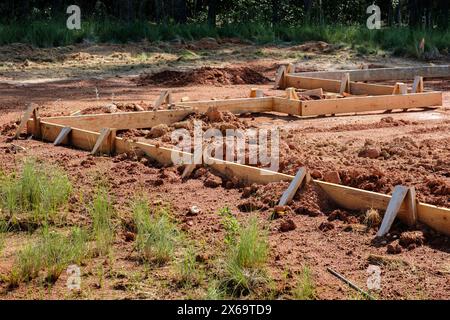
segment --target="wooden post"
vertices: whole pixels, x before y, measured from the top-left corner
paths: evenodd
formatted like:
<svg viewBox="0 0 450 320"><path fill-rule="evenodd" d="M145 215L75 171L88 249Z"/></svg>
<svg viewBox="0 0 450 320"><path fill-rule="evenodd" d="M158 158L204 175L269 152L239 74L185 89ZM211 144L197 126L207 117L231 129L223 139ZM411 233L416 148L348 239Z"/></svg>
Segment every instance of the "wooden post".
<svg viewBox="0 0 450 320"><path fill-rule="evenodd" d="M111 129L109 128L104 128L100 130L100 135L97 140L95 144L93 150L92 148L91 154L93 155L97 154L100 150L101 147L104 142L108 142L108 137L110 134L111 133Z"/></svg>
<svg viewBox="0 0 450 320"><path fill-rule="evenodd" d="M63 128L62 128L59 134L55 140L54 142L54 146L57 146L61 144L63 140L67 137L72 130L72 128L70 127L65 127Z"/></svg>
<svg viewBox="0 0 450 320"><path fill-rule="evenodd" d="M256 88L252 88L250 92L250 98L262 98L264 96L263 91L263 90Z"/></svg>
<svg viewBox="0 0 450 320"><path fill-rule="evenodd" d="M414 81L412 89L412 93L420 93L424 92L424 86L423 77L419 76L416 76L414 79Z"/></svg>
<svg viewBox="0 0 450 320"><path fill-rule="evenodd" d="M408 214L406 223L410 226L415 226L417 222L418 218L417 209L417 203L415 187L410 187L407 194L405 199L408 209Z"/></svg>
<svg viewBox="0 0 450 320"><path fill-rule="evenodd" d="M303 168L300 168L295 177L291 182L288 188L283 194L279 202L279 205L282 206L286 205L290 202L291 202L296 193L298 189L301 185L307 175L307 171L305 167L301 167Z"/></svg>
<svg viewBox="0 0 450 320"><path fill-rule="evenodd" d="M401 206L404 201L407 194L410 189L404 186L399 185L394 188L391 199L386 210L382 223L377 233L377 237L382 237L388 233L399 211Z"/></svg>
<svg viewBox="0 0 450 320"><path fill-rule="evenodd" d="M277 72L275 80L274 89L284 89L285 83L286 67L284 66L280 66Z"/></svg>
<svg viewBox="0 0 450 320"><path fill-rule="evenodd" d="M32 116L36 116L38 119L38 115L35 111L38 107L39 106L33 103L30 103L22 118L18 128L17 128L15 136L15 139L18 139L21 133L28 121L29 120L30 120ZM34 127L32 131L34 135L35 134L41 129L39 129L39 123L38 125L36 121L34 121ZM36 119L37 118L33 119L36 120Z"/></svg>
<svg viewBox="0 0 450 320"><path fill-rule="evenodd" d="M350 92L351 90L350 77L349 73L344 73L346 74L343 74L341 80L340 89L339 93L342 95L346 92L350 94L352 92Z"/></svg>
<svg viewBox="0 0 450 320"><path fill-rule="evenodd" d="M300 100L298 95L295 89L295 88L290 87L292 88L287 88L286 91L286 98L292 100Z"/></svg>
<svg viewBox="0 0 450 320"><path fill-rule="evenodd" d="M156 102L155 103L154 108L156 109L160 107L163 103L166 103L168 105L172 104L172 95L170 90L165 90L161 92L160 96Z"/></svg>

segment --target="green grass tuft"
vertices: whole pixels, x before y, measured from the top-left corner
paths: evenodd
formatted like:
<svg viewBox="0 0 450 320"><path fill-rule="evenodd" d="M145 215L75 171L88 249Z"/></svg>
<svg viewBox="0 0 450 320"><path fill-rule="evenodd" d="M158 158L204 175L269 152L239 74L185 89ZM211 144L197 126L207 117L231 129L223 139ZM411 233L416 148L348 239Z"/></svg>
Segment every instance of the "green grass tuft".
<svg viewBox="0 0 450 320"><path fill-rule="evenodd" d="M114 209L111 203L111 200L105 187L99 187L95 194L89 211L92 218L92 235L95 240L97 252L100 255L109 255L115 238L115 227L113 223Z"/></svg>
<svg viewBox="0 0 450 320"><path fill-rule="evenodd" d="M9 175L0 174L0 204L3 212L4 218L9 220L11 228L18 229L26 228L32 230L40 226L58 222L61 217L61 211L67 203L72 190L72 186L70 181L66 174L58 167L40 164L33 160L28 160L24 162L22 170L19 174L13 173Z"/></svg>
<svg viewBox="0 0 450 320"><path fill-rule="evenodd" d="M314 283L312 279L310 268L308 266L304 266L302 270L302 272L299 276L297 282L297 284L293 291L293 297L297 300L314 300L316 296L315 291L315 287Z"/></svg>
<svg viewBox="0 0 450 320"><path fill-rule="evenodd" d="M179 232L175 224L172 222L166 209L160 208L152 210L151 211L147 201L143 199L137 199L133 205L133 215L137 231L137 235L136 242L138 250L142 259L147 262L154 262L158 264L165 264L173 258L175 245L179 236Z"/></svg>

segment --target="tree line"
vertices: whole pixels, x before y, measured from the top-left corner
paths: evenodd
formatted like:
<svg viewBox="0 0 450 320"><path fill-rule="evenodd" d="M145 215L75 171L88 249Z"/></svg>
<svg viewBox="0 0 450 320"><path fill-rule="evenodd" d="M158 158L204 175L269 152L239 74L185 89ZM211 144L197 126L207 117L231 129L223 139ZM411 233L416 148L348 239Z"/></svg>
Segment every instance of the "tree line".
<svg viewBox="0 0 450 320"><path fill-rule="evenodd" d="M449 24L449 0L343 0L339 1L335 0L96 0L3 0L0 4L0 14L4 23L43 19L54 19L66 14L66 8L70 5L76 5L80 6L83 17L103 19L107 18L121 20L125 22L140 20L163 24L207 23L211 26L234 23L263 23L292 25L307 24L364 24L369 15L365 12L369 5L374 4L380 6L383 25L394 26L409 26L419 28L436 28L447 29Z"/></svg>

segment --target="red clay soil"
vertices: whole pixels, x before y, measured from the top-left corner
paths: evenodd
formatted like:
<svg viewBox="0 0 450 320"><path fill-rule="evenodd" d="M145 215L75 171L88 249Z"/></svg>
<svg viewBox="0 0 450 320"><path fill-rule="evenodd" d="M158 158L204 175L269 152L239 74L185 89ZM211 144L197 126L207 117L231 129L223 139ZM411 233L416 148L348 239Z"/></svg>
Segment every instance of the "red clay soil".
<svg viewBox="0 0 450 320"><path fill-rule="evenodd" d="M171 206L174 218L188 237L197 244L202 268L213 271L220 254L225 231L216 212L227 205L239 220L244 221L255 214L268 232L270 253L267 271L273 280L272 298L289 298L304 264L311 268L318 299L353 299L356 293L325 270L331 267L365 289L369 264L379 265L382 271L382 290L376 294L379 299L450 299L450 239L423 226L411 229L396 221L390 234L380 242L373 242L378 225L368 226L364 212L352 212L338 208L313 186L304 187L295 197L293 203L286 207L277 207L277 202L288 184L281 182L265 186L255 185L246 186L202 168L197 169L189 180L183 181L180 174L182 168L162 167L138 152L111 157L93 157L87 152L33 140L11 141L19 118L30 100L38 102L44 115L59 115L109 104L113 92L117 101L124 104L145 102L147 108L159 95L159 87L138 87L126 79L108 79L32 85L1 85L0 112L0 169L8 172L20 166L22 158L32 157L64 167L77 191L71 200L67 218L70 225L89 226L90 218L85 208L98 181L108 181L118 215L118 234L114 247L114 262L99 258L89 260L83 267L81 298L118 298L149 299L199 297L196 292L177 286L170 267L154 268L142 279L136 280L136 275L145 271L136 256L133 231L128 229L130 217L130 201L137 192L146 191L154 206L163 203ZM419 200L450 207L449 176L450 143L449 128L450 112L444 110L397 113L389 115L373 114L304 119L273 114L262 114L230 119L242 125L259 128L280 127L282 142L281 172L295 174L300 166L306 166L316 179L340 179L340 183L388 194L397 183L416 186ZM52 288L45 287L37 280L9 291L5 283L0 282L0 299L67 297L66 277L64 273ZM176 100L188 94L192 100L208 99L212 96L246 97L251 87L240 85L235 87L195 86L175 89ZM18 249L23 247L25 234L13 233L4 252L0 257L0 274L8 274ZM208 126L220 126L221 121L212 123L202 115L195 115ZM201 214L193 215L188 211L194 205L201 209ZM99 266L106 274L103 284L99 284ZM283 93L260 85L270 95ZM99 87L101 98L96 100L94 87ZM133 137L140 135L141 131L123 133Z"/></svg>
<svg viewBox="0 0 450 320"><path fill-rule="evenodd" d="M222 68L202 67L202 68L186 71L181 71L167 70L152 74L144 74L140 75L136 82L140 86L150 85L173 86L175 87L198 84L203 85L225 85L248 84L267 84L270 80L261 74L247 67L231 68Z"/></svg>

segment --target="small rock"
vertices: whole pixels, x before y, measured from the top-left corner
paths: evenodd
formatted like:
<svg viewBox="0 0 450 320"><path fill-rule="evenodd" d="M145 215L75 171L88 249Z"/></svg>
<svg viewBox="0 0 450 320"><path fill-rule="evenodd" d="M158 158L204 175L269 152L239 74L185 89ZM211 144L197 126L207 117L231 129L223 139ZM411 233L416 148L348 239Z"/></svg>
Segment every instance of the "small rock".
<svg viewBox="0 0 450 320"><path fill-rule="evenodd" d="M296 229L296 225L292 219L288 219L281 222L279 229L282 232L288 232Z"/></svg>
<svg viewBox="0 0 450 320"><path fill-rule="evenodd" d="M375 159L381 156L381 151L377 148L371 147L369 148L364 149L358 153L358 156L372 159Z"/></svg>
<svg viewBox="0 0 450 320"><path fill-rule="evenodd" d="M405 248L410 248L408 247L414 248L417 246L421 246L425 242L425 238L424 235L422 231L411 231L409 232L404 232L400 235L399 242L400 245Z"/></svg>
<svg viewBox="0 0 450 320"><path fill-rule="evenodd" d="M387 253L390 254L400 254L402 252L402 248L399 244L398 241L395 241L387 245Z"/></svg>
<svg viewBox="0 0 450 320"><path fill-rule="evenodd" d="M310 174L313 179L317 179L322 180L323 178L323 177L322 173L318 170L312 170Z"/></svg>
<svg viewBox="0 0 450 320"><path fill-rule="evenodd" d="M222 112L221 112L214 107L210 107L206 113L206 117L207 116L210 122L219 122L223 121L223 116Z"/></svg>
<svg viewBox="0 0 450 320"><path fill-rule="evenodd" d="M338 172L336 171L327 171L329 172L325 172L323 176L324 181L331 183L338 184L342 183Z"/></svg>
<svg viewBox="0 0 450 320"><path fill-rule="evenodd" d="M216 188L222 185L222 179L219 177L214 175L210 175L205 181L204 184L206 187L215 188Z"/></svg>
<svg viewBox="0 0 450 320"><path fill-rule="evenodd" d="M190 216L194 216L198 215L201 211L200 208L199 208L196 206L192 206L189 210L189 212L188 212Z"/></svg>
<svg viewBox="0 0 450 320"><path fill-rule="evenodd" d="M319 229L320 230L324 232L334 229L334 224L330 222L326 221L320 224Z"/></svg>
<svg viewBox="0 0 450 320"><path fill-rule="evenodd" d="M164 135L169 131L169 127L165 124L159 124L159 125L152 127L148 135L147 134L147 138L158 138Z"/></svg>
<svg viewBox="0 0 450 320"><path fill-rule="evenodd" d="M188 130L192 129L192 125L191 122L187 121L180 121L182 122L177 122L173 124L174 128L177 129L184 129Z"/></svg>
<svg viewBox="0 0 450 320"><path fill-rule="evenodd" d="M110 104L109 104L103 108L103 111L106 113L113 113L117 112L118 109L116 105L112 103Z"/></svg>
<svg viewBox="0 0 450 320"><path fill-rule="evenodd" d="M127 242L131 242L135 240L135 234L131 232L127 231L124 233L125 241Z"/></svg>

